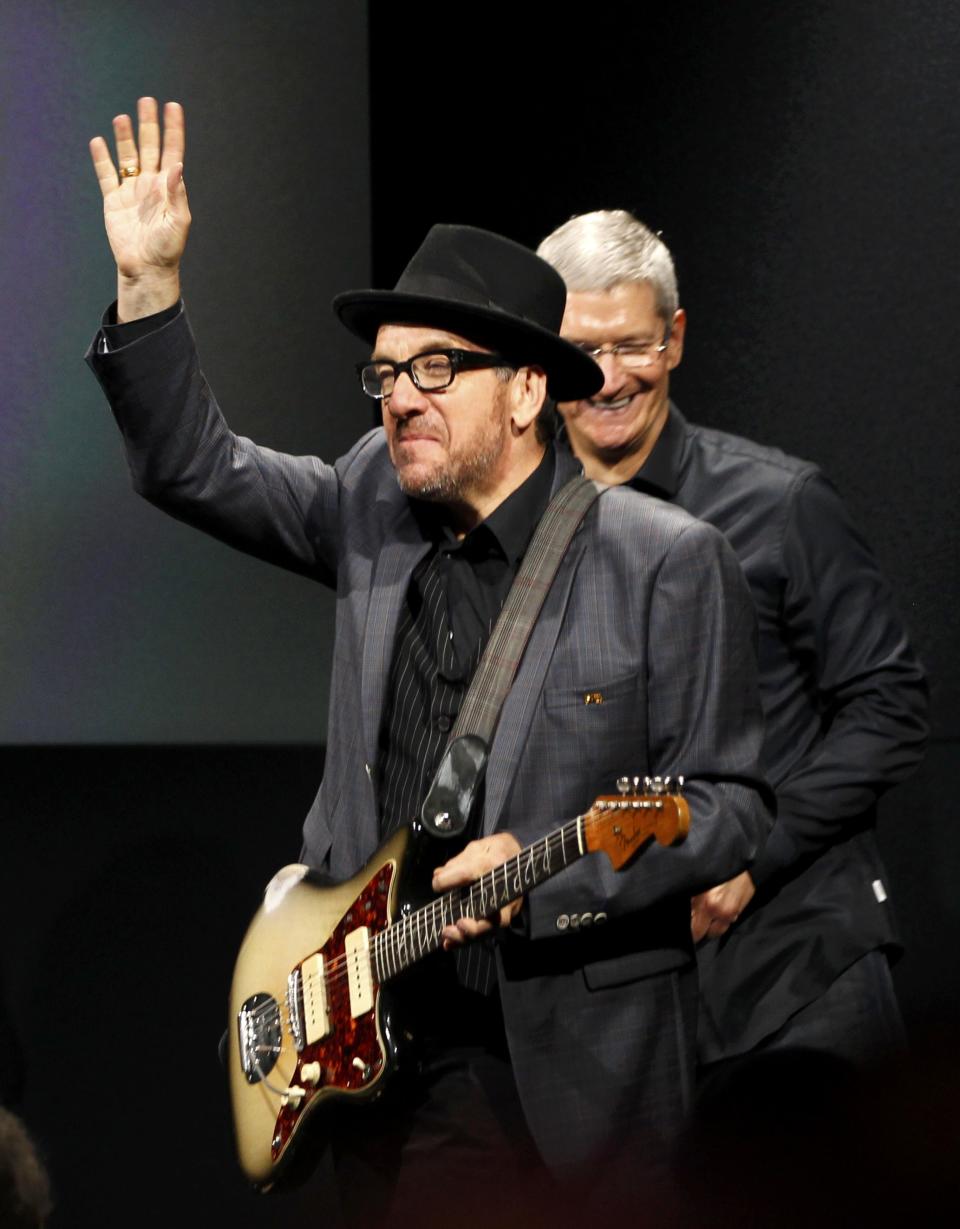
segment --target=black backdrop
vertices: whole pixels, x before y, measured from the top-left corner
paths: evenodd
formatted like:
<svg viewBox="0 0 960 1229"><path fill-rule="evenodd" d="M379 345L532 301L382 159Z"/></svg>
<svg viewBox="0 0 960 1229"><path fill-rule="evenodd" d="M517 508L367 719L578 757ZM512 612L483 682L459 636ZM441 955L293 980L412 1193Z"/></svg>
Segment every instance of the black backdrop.
<svg viewBox="0 0 960 1229"><path fill-rule="evenodd" d="M924 770L888 800L881 836L909 953L896 972L908 1022L922 1045L934 1030L960 1024L957 810L950 773L957 737L958 663L951 630L957 576L956 519L958 264L955 253L960 16L952 6L918 1L743 3L571 11L487 7L466 12L471 34L451 26L449 5L371 6L370 33L373 282L389 285L431 222L442 219L490 226L531 244L574 211L626 205L662 232L675 253L691 331L675 397L690 417L762 439L821 462L839 486L893 580L934 683L934 739ZM322 1179L302 1194L273 1204L249 1196L233 1169L224 1099L214 1053L234 949L263 882L277 865L297 855L299 823L321 772L320 746L223 744L206 747L8 747L0 755L6 797L13 801L2 862L4 989L16 1038L3 1049L18 1107L45 1149L61 1199L53 1225L292 1224L329 1216ZM310 339L283 306L310 298L309 262L288 258L260 327L285 356ZM210 361L228 378L233 358L228 337L217 335ZM220 294L233 293L227 264L217 274ZM312 85L302 74L302 109L309 115ZM303 143L292 133L286 151L295 160Z"/></svg>
<svg viewBox="0 0 960 1229"><path fill-rule="evenodd" d="M389 70L419 43L398 6L377 6L372 15L372 195L375 279L389 285L432 221L462 221L499 230L533 246L567 216L597 208L627 207L662 234L676 257L681 298L689 317L685 358L671 389L688 418L755 438L819 462L837 484L892 581L932 681L934 735L924 770L887 799L881 832L909 956L896 972L908 1017L917 1033L960 1021L960 960L948 957L960 939L958 808L950 779L960 735L960 676L953 613L958 587L957 455L960 450L960 262L957 258L960 109L955 80L960 54L960 10L928 0L847 0L843 3L741 0L723 5L634 5L630 17L605 6L567 10L495 5L474 14L468 46L459 41L398 84ZM443 168L418 183L411 176L418 148L429 150ZM443 25L445 5L418 5L425 28Z"/></svg>

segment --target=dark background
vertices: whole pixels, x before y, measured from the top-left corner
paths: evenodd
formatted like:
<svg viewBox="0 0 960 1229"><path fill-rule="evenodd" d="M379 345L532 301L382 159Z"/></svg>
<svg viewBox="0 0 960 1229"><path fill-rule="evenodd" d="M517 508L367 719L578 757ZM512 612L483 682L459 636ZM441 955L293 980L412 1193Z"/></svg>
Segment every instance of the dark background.
<svg viewBox="0 0 960 1229"><path fill-rule="evenodd" d="M23 5L4 11L48 21L36 41L45 73L25 76L36 104L3 111L27 163L4 172L6 199L22 211L28 250L4 251L3 555L5 608L0 634L3 733L2 980L14 1037L2 1050L18 1107L46 1154L60 1199L53 1225L288 1224L330 1217L323 1177L302 1195L274 1202L247 1194L232 1162L226 1104L215 1056L234 951L266 878L297 853L300 821L320 778L330 624L328 597L164 521L129 494L116 435L78 358L112 288L83 142L145 90L184 101L190 126L186 176L195 217L186 293L210 377L236 427L282 449L335 453L359 432L367 411L347 377L354 350L327 322L329 295L349 285L390 284L434 220L488 225L532 245L574 211L625 206L660 231L674 252L690 329L673 393L689 418L753 436L821 463L837 484L892 580L932 680L935 733L924 769L884 803L881 840L908 953L895 970L906 1018L921 1054L960 1024L957 804L952 793L960 682L955 641L960 265L957 258L960 10L931 1L743 2L709 6L592 6L565 19L533 5L464 11L470 35L453 25L450 6L341 5L168 5L164 21L145 5ZM50 157L77 178L67 219L51 192L45 227L35 220ZM36 112L70 130L70 142L37 149Z"/></svg>

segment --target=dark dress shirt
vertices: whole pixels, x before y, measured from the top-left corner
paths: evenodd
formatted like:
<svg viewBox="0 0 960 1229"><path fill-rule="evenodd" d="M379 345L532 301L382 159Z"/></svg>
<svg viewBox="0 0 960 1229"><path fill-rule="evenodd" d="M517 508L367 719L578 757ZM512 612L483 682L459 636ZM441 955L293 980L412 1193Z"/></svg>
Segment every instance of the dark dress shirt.
<svg viewBox="0 0 960 1229"><path fill-rule="evenodd" d="M745 439L690 424L674 406L650 456L629 485L675 504L718 528L732 545L746 576L758 613L760 685L766 724L764 767L777 796L777 823L750 871L758 890L752 902L723 940L702 944L700 964L706 1012L714 1017L721 1044L705 1057L711 1061L749 1048L818 996L863 953L895 943L895 928L873 833L876 800L883 791L913 770L922 757L927 732L925 679L886 581L836 492L816 466Z"/></svg>
<svg viewBox="0 0 960 1229"><path fill-rule="evenodd" d="M485 646L535 530L549 502L555 464L552 446L535 471L480 524L459 540L451 530L441 506L414 500L414 511L431 548L413 572L399 622L379 746L378 794L382 837L418 815ZM465 1022L477 1019L476 1011L453 984L450 959L442 956L406 977L407 1021L421 1015L420 1035L464 1036ZM468 990L489 994L495 985L495 966L487 939L464 946L455 953L457 980ZM484 801L480 788L464 840L471 838ZM456 849L437 848L437 863L445 861Z"/></svg>
<svg viewBox="0 0 960 1229"><path fill-rule="evenodd" d="M531 476L514 491L484 521L459 540L448 527L441 506L414 500L414 511L431 548L412 575L398 628L380 740L379 783L381 830L384 835L418 815L479 660L535 530L549 502L555 464L552 446Z"/></svg>

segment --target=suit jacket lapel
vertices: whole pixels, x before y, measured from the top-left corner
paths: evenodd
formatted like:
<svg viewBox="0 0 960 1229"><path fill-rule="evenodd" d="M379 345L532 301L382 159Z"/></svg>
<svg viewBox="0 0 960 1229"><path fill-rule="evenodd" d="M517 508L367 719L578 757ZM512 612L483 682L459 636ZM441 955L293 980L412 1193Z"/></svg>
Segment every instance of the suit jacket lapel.
<svg viewBox="0 0 960 1229"><path fill-rule="evenodd" d="M585 549L586 537L581 528L575 535L560 566L536 625L533 629L513 684L502 709L487 768L483 829L486 834L495 830L521 757L529 728L566 613L573 583ZM557 451L557 461L552 496L580 469L579 462L561 446Z"/></svg>

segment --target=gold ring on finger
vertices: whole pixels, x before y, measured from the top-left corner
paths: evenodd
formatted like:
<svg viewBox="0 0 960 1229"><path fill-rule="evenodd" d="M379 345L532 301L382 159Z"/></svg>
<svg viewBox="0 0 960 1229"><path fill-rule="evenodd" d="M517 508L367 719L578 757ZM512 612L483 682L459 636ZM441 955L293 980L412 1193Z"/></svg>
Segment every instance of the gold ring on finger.
<svg viewBox="0 0 960 1229"><path fill-rule="evenodd" d="M138 163L130 163L120 167L120 178L123 179L130 177L136 177L141 173L141 169Z"/></svg>

